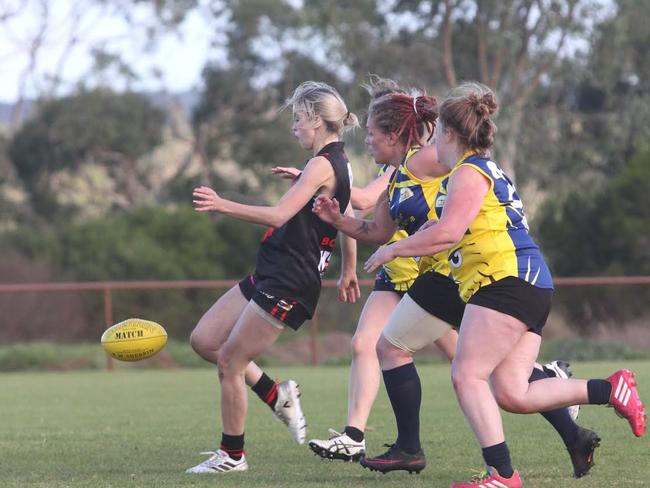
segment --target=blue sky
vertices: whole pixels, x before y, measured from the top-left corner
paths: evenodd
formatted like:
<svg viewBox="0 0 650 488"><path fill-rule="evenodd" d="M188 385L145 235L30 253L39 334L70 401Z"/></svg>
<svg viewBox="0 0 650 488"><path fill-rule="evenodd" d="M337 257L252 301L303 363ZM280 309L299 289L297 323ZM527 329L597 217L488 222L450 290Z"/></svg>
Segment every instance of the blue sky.
<svg viewBox="0 0 650 488"><path fill-rule="evenodd" d="M160 32L156 35L157 43L149 43L145 33L151 24L152 12L146 6L128 10L132 20L129 24L119 10L86 0L3 0L0 4L0 18L11 13L4 22L0 22L0 101L12 103L18 98L21 81L30 66L30 46L42 31L42 42L35 57L35 70L25 78L25 94L29 99L50 88L52 75L58 72L63 81L56 90L57 94L65 93L80 79L88 74L92 65L91 50L93 46L100 46L123 57L140 78L134 85L135 89L155 90L165 88L171 91L184 91L195 87L200 81L201 70L208 59L217 59L224 54L217 48L211 47L211 42L218 37L218 27L210 24L215 22L210 15L202 15L201 9L192 11L176 32ZM79 42L69 43L75 36Z"/></svg>

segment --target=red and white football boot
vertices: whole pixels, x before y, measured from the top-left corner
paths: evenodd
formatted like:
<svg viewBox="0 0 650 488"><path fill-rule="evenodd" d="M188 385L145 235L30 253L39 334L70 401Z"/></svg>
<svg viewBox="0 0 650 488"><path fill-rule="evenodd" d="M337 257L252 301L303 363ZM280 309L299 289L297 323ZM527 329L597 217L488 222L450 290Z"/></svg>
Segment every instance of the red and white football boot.
<svg viewBox="0 0 650 488"><path fill-rule="evenodd" d="M608 379L612 386L609 404L614 407L618 415L627 419L635 436L640 437L645 433L647 420L647 416L643 402L640 400L636 386L636 381L633 373L626 369L622 369L611 375Z"/></svg>

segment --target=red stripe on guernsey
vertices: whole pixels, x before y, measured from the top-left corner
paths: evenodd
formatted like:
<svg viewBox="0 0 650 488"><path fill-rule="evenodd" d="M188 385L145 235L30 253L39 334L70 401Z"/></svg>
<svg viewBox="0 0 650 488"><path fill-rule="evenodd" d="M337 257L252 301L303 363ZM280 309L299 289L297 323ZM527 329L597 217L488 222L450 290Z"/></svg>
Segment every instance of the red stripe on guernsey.
<svg viewBox="0 0 650 488"><path fill-rule="evenodd" d="M263 242L272 235L275 229L273 228L275 227L269 227L266 231L261 240L261 242Z"/></svg>
<svg viewBox="0 0 650 488"><path fill-rule="evenodd" d="M264 397L264 401L267 405L272 406L276 402L277 396L277 383L274 382L272 387L269 391Z"/></svg>
<svg viewBox="0 0 650 488"><path fill-rule="evenodd" d="M270 313L271 313L272 316L276 316L275 315L278 311L278 306L276 306L278 305L274 306Z"/></svg>

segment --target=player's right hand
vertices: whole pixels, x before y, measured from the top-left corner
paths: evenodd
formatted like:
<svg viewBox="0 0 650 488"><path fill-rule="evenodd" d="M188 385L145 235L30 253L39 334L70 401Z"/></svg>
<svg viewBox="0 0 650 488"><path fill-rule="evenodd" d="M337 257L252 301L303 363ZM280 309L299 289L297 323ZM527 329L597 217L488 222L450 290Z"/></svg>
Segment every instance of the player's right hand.
<svg viewBox="0 0 650 488"><path fill-rule="evenodd" d="M335 226L338 221L342 218L339 202L334 198L330 198L324 195L320 195L315 198L312 210L319 218L325 222Z"/></svg>

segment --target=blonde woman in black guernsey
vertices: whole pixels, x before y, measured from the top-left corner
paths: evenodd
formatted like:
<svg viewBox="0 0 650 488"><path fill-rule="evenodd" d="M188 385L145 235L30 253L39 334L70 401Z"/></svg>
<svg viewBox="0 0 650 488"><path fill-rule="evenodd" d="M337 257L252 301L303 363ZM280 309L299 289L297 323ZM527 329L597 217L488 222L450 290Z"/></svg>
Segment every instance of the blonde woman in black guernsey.
<svg viewBox="0 0 650 488"><path fill-rule="evenodd" d="M188 473L219 473L248 470L244 448L244 426L247 409L246 383L273 409L277 417L286 423L297 442L304 443L306 426L299 402L299 393L295 381L276 384L253 361L273 344L285 328L296 330L313 315L321 290L321 276L327 267L337 236L336 229L320 220L311 211L314 198L320 194L337 198L343 211L348 207L350 195L350 174L341 136L347 129L358 125L357 117L348 110L344 101L335 89L325 83L305 82L298 87L286 104L293 108L293 132L301 146L313 154L297 180L275 206L249 206L226 200L209 187L197 187L193 193L193 201L197 212L216 212L249 222L269 226L259 247L255 271L221 297L203 316L191 334L191 345L201 357L217 365L221 390L221 412L222 434L220 447L205 461L187 470ZM353 270L356 260L356 249L348 245L346 261Z"/></svg>

